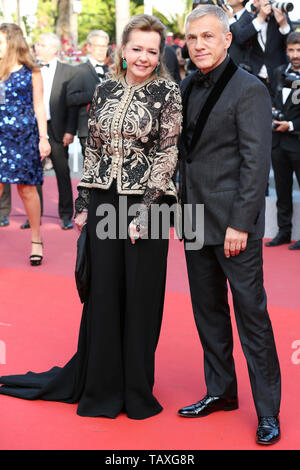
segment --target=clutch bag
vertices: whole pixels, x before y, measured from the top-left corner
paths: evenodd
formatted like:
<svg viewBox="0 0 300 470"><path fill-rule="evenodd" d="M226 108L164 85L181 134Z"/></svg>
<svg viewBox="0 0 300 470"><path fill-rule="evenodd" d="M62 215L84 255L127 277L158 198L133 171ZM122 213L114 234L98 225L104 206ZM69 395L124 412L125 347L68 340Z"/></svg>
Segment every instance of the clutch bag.
<svg viewBox="0 0 300 470"><path fill-rule="evenodd" d="M85 224L82 229L79 237L77 241L77 254L75 270L75 279L78 292L80 299L82 303L86 302L88 296L90 284L90 267L88 235L87 228L87 224Z"/></svg>

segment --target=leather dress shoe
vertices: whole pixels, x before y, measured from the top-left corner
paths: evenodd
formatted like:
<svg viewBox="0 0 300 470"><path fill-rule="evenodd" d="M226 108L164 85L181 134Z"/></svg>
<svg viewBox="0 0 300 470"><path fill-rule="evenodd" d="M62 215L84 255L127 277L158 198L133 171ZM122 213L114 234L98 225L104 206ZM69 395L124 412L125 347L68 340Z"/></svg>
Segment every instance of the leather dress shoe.
<svg viewBox="0 0 300 470"><path fill-rule="evenodd" d="M228 411L234 410L238 408L238 402L237 398L231 398L233 399L219 397L217 396L213 397L208 395L206 395L203 399L193 405L187 406L179 410L178 413L180 416L187 417L203 417L208 415L216 411L221 411L219 410Z"/></svg>
<svg viewBox="0 0 300 470"><path fill-rule="evenodd" d="M289 246L288 249L291 250L300 250L300 240L299 240L294 244Z"/></svg>
<svg viewBox="0 0 300 470"><path fill-rule="evenodd" d="M275 416L270 416L266 417L260 417L259 420L256 437L256 441L258 444L267 445L274 444L280 440L280 428L279 419Z"/></svg>
<svg viewBox="0 0 300 470"><path fill-rule="evenodd" d="M68 230L73 228L73 224L71 220L69 219L63 219L62 222L62 229L64 230Z"/></svg>
<svg viewBox="0 0 300 470"><path fill-rule="evenodd" d="M0 227L4 227L9 225L9 217L7 216L0 216Z"/></svg>
<svg viewBox="0 0 300 470"><path fill-rule="evenodd" d="M289 233L280 233L280 232L270 241L265 243L265 246L270 247L279 246L283 244L287 244L291 242L291 234Z"/></svg>

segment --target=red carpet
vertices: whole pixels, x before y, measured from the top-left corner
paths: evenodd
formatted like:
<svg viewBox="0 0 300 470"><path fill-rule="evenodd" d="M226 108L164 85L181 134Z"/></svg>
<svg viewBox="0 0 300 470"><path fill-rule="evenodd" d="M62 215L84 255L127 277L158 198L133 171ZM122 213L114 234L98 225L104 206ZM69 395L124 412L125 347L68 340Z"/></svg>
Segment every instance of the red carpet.
<svg viewBox="0 0 300 470"><path fill-rule="evenodd" d="M163 326L157 352L155 393L165 410L159 415L144 421L129 420L124 414L113 420L102 418L84 418L76 415L76 405L37 401L30 402L0 395L1 431L0 450L63 449L147 449L155 450L240 449L267 450L255 444L256 416L251 394L246 364L235 329L235 359L238 378L240 409L232 412L219 412L207 417L193 420L178 417L176 413L178 408L198 400L205 392L202 363L202 353L192 315L182 244L173 239L170 246L167 286ZM13 196L13 214L9 228L0 228L0 361L1 375L47 370L55 365L64 365L76 351L81 308L73 277L77 231L62 231L57 217L57 193L55 179L47 176L45 184L45 215L42 230L45 247L45 260L40 268L33 268L29 266L30 232L18 229L25 218L23 209L14 187ZM291 252L284 247L265 249L265 284L269 301L269 310L275 333L281 365L283 386L281 416L282 439L272 450L299 449L300 435L299 415L300 357L300 301L299 290L300 268L300 252Z"/></svg>

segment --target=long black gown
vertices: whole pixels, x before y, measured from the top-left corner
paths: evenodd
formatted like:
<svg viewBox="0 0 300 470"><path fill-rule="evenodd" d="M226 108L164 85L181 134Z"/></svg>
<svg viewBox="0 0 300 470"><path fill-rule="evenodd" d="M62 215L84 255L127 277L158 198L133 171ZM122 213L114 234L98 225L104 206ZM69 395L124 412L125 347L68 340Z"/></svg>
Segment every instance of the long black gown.
<svg viewBox="0 0 300 470"><path fill-rule="evenodd" d="M29 372L24 375L13 375L0 378L0 394L31 400L37 399L70 403L78 403L77 415L91 417L102 416L114 418L123 410L131 419L143 419L159 413L162 407L152 393L154 381L154 356L160 331L163 310L168 246L168 240L138 240L134 246L129 239L123 240L115 239L99 240L94 228L101 218L96 216L96 210L99 204L114 204L117 210L119 197L114 184L110 190L92 190L88 218L88 230L90 249L92 283L88 302L84 304L79 336L77 352L64 367L54 367L47 372L39 373ZM128 196L128 204L135 203L140 199L136 196Z"/></svg>

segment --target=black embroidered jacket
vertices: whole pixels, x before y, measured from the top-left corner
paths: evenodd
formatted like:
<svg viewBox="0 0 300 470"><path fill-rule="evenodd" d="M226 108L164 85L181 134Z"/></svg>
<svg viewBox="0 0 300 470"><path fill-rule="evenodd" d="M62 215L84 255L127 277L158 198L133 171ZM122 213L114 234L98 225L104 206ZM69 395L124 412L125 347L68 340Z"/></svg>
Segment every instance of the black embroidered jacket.
<svg viewBox="0 0 300 470"><path fill-rule="evenodd" d="M157 201L160 196L164 194L176 196L176 190L172 178L176 166L178 153L177 142L181 127L182 113L181 97L178 85L171 81L162 78L150 79L141 84L132 86L127 85L123 77L120 81L110 78L97 87L89 113L89 130L82 178L78 185L79 196L75 202L76 213L88 208L89 200L89 188L95 188L108 189L116 177L118 194L143 194L143 202L146 206Z"/></svg>

